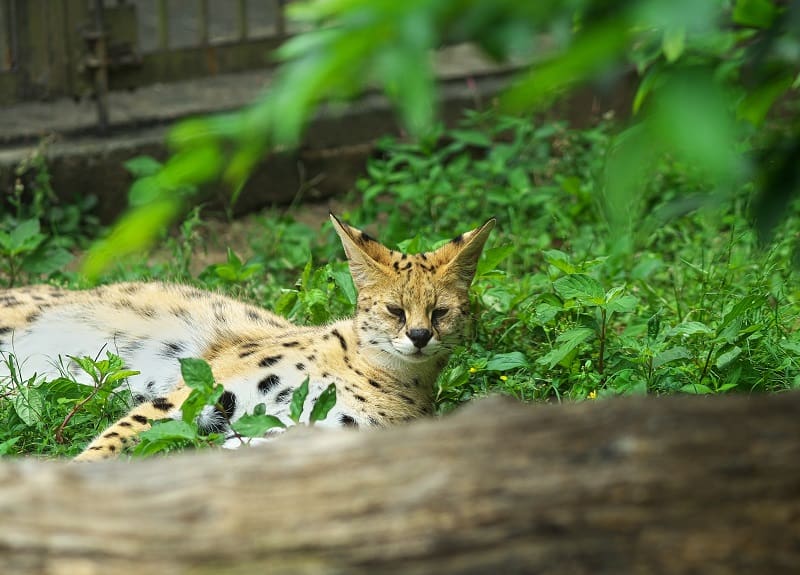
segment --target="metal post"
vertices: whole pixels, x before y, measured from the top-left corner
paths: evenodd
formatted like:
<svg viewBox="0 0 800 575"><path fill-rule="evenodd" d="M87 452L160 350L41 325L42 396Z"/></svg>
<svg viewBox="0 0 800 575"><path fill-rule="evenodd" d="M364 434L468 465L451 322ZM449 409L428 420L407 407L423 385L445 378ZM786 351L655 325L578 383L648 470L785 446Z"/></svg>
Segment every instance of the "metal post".
<svg viewBox="0 0 800 575"><path fill-rule="evenodd" d="M206 47L209 43L209 22L210 16L208 0L198 0L199 24L199 43Z"/></svg>
<svg viewBox="0 0 800 575"><path fill-rule="evenodd" d="M286 33L285 7L288 2L287 0L274 0L277 5L277 11L276 34L279 37L284 37Z"/></svg>
<svg viewBox="0 0 800 575"><path fill-rule="evenodd" d="M109 123L108 112L108 99L107 40L104 27L103 16L103 0L94 0L94 56L96 64L94 71L95 97L97 102L98 122L98 128L101 133L107 133Z"/></svg>
<svg viewBox="0 0 800 575"><path fill-rule="evenodd" d="M157 17L158 39L159 50L166 51L169 46L169 34L168 9L167 0L158 0L157 7Z"/></svg>
<svg viewBox="0 0 800 575"><path fill-rule="evenodd" d="M246 40L248 36L247 7L246 0L238 0L237 5L237 19L239 38L241 40Z"/></svg>

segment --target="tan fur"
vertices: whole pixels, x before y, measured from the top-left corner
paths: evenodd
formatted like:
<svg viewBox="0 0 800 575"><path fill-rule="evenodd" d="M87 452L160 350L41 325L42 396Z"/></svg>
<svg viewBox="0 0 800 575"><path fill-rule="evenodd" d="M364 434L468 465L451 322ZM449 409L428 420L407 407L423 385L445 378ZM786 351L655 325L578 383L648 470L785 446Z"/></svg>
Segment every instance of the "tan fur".
<svg viewBox="0 0 800 575"><path fill-rule="evenodd" d="M118 284L76 293L48 287L32 287L0 292L0 303L6 302L0 315L0 350L13 351L14 339L33 352L79 322L81 327L126 359L122 350L145 346L170 345L208 360L217 381L223 384L234 400L235 410L224 414L228 420L236 419L259 402L267 404L267 412L284 417L288 408L271 382L276 378L289 391L309 377L311 403L330 382L337 386L337 403L329 419L332 425L383 426L431 413L433 386L454 345L460 343L469 311L468 291L481 250L494 224L494 219L429 253L406 255L386 248L362 232L331 217L343 244L359 294L356 315L326 326L300 327L261 309L219 295L184 286L155 283ZM84 462L115 456L150 425L148 421L180 416L180 407L189 392L177 375L157 397L151 397L98 436L77 459ZM91 355L76 343L73 349L40 350L49 354ZM431 340L419 348L408 333L424 333ZM168 347L155 362L154 370L163 369ZM167 333L176 332L176 323L182 335L172 344ZM403 309L404 323L389 308ZM130 369L143 369L132 362ZM142 394L148 391L141 382Z"/></svg>

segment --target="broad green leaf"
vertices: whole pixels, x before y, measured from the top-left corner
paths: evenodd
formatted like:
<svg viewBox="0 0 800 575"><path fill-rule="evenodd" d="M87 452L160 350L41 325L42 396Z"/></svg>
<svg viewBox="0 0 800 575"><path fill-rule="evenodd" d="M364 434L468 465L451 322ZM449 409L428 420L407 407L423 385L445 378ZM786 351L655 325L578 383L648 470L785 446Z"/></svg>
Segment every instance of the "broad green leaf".
<svg viewBox="0 0 800 575"><path fill-rule="evenodd" d="M680 324L668 331L670 336L678 335L689 336L699 334L712 334L713 330L704 324L696 321L688 321Z"/></svg>
<svg viewBox="0 0 800 575"><path fill-rule="evenodd" d="M568 255L561 251L557 250L546 250L542 252L544 257L545 262L555 267L566 274L573 274L579 271L577 267L571 263Z"/></svg>
<svg viewBox="0 0 800 575"><path fill-rule="evenodd" d="M638 300L635 296L629 294L616 298L607 304L607 309L611 312L627 313L633 311L636 307Z"/></svg>
<svg viewBox="0 0 800 575"><path fill-rule="evenodd" d="M491 371L505 371L529 366L527 358L520 352L510 352L508 353L502 353L494 355L487 363L485 369Z"/></svg>
<svg viewBox="0 0 800 575"><path fill-rule="evenodd" d="M495 270L499 263L501 262L511 255L516 249L513 244L507 244L507 245L495 247L484 250L483 256L478 262L476 274L479 277Z"/></svg>
<svg viewBox="0 0 800 575"><path fill-rule="evenodd" d="M688 349L682 346L675 346L656 354L653 358L653 368L657 369L663 365L672 361L683 359L691 358L692 356Z"/></svg>
<svg viewBox="0 0 800 575"><path fill-rule="evenodd" d="M138 253L150 246L176 216L182 205L182 201L178 198L173 198L164 199L131 209L115 224L109 236L94 243L90 249L83 264L81 271L90 280L96 280L100 274L123 257L134 253Z"/></svg>
<svg viewBox="0 0 800 575"><path fill-rule="evenodd" d="M449 132L450 136L466 144L478 147L490 147L493 143L490 137L481 131L471 130L460 130L456 129Z"/></svg>
<svg viewBox="0 0 800 575"><path fill-rule="evenodd" d="M125 169L135 177L137 178L141 178L154 175L162 168L163 164L157 160L150 156L142 155L133 158L123 163Z"/></svg>
<svg viewBox="0 0 800 575"><path fill-rule="evenodd" d="M191 388L205 391L213 389L215 382L213 374L209 365L205 360L198 358L179 358L181 374L187 386Z"/></svg>
<svg viewBox="0 0 800 575"><path fill-rule="evenodd" d="M352 277L347 269L337 268L329 265L329 272L336 286L344 293L347 300L351 305L355 305L357 302L357 292L353 282Z"/></svg>
<svg viewBox="0 0 800 575"><path fill-rule="evenodd" d="M327 416L330 410L335 406L337 397L335 384L332 383L323 391L317 399L311 411L309 421L312 425L314 422L324 420Z"/></svg>
<svg viewBox="0 0 800 575"><path fill-rule="evenodd" d="M793 78L792 74L785 74L775 79L768 81L758 86L747 92L740 102L737 108L737 116L747 121L755 127L761 126L770 110L775 102L792 87L793 82Z"/></svg>
<svg viewBox="0 0 800 575"><path fill-rule="evenodd" d="M672 62L676 61L683 53L685 47L686 31L685 27L670 27L664 31L662 39L662 51L667 61Z"/></svg>
<svg viewBox="0 0 800 575"><path fill-rule="evenodd" d="M74 259L74 256L64 248L52 245L45 245L24 259L24 269L29 273L47 275L57 271L61 270Z"/></svg>
<svg viewBox="0 0 800 575"><path fill-rule="evenodd" d="M777 9L776 2L769 0L736 0L733 12L733 20L737 25L759 28L769 28L777 13Z"/></svg>
<svg viewBox="0 0 800 575"><path fill-rule="evenodd" d="M6 440L0 443L0 456L3 456L9 454L11 449L22 437L16 436Z"/></svg>
<svg viewBox="0 0 800 575"><path fill-rule="evenodd" d="M605 304L605 292L601 284L593 278L584 274L571 274L557 279L553 284L556 291L564 300L575 300L582 304L601 305Z"/></svg>
<svg viewBox="0 0 800 575"><path fill-rule="evenodd" d="M713 390L707 386L703 384L687 384L682 386L679 391L684 393L697 395L706 394L712 394Z"/></svg>
<svg viewBox="0 0 800 575"><path fill-rule="evenodd" d="M141 438L151 441L164 440L194 440L197 436L197 432L196 427L182 420L166 420L156 422L150 429L145 431L140 434Z"/></svg>
<svg viewBox="0 0 800 575"><path fill-rule="evenodd" d="M94 380L99 380L100 376L100 373L96 366L95 362L92 358L85 356L81 357L73 356L67 356L75 363L86 373Z"/></svg>
<svg viewBox="0 0 800 575"><path fill-rule="evenodd" d="M650 137L665 146L667 150L709 174L718 183L730 181L742 173L746 165L734 148L734 143L739 140L737 125L731 111L733 107L733 95L714 82L712 70L695 70L671 74L658 91L653 94L653 106L646 123ZM698 126L703 126L703 130L698 130Z"/></svg>
<svg viewBox="0 0 800 575"><path fill-rule="evenodd" d="M546 364L551 369L565 358L580 345L595 334L595 330L585 327L578 327L567 331L559 335L556 340L556 347L548 353L537 360L537 363Z"/></svg>
<svg viewBox="0 0 800 575"><path fill-rule="evenodd" d="M140 372L135 370L121 370L119 371L115 371L107 376L105 380L108 384L113 384L123 379L134 376L140 374Z"/></svg>
<svg viewBox="0 0 800 575"><path fill-rule="evenodd" d="M726 351L718 355L716 359L715 364L717 368L722 368L726 366L733 361L742 353L742 349L737 346L733 346Z"/></svg>
<svg viewBox="0 0 800 575"><path fill-rule="evenodd" d="M181 420L154 421L153 427L139 434L140 441L133 450L134 455L145 456L190 445L197 440L197 429L195 424L185 422Z"/></svg>
<svg viewBox="0 0 800 575"><path fill-rule="evenodd" d="M41 421L44 405L42 396L38 389L31 387L21 387L18 391L13 400L13 406L15 411L22 421L28 426L32 426Z"/></svg>
<svg viewBox="0 0 800 575"><path fill-rule="evenodd" d="M307 376L302 384L293 392L290 405L290 417L295 423L299 423L303 410L305 401L308 394L309 379Z"/></svg>
<svg viewBox="0 0 800 575"><path fill-rule="evenodd" d="M38 219L35 218L21 221L9 234L10 251L14 253L20 253L34 250L45 238L40 232L40 224Z"/></svg>
<svg viewBox="0 0 800 575"><path fill-rule="evenodd" d="M520 112L540 107L564 89L582 80L602 69L621 55L627 47L629 36L629 27L624 18L614 18L585 28L568 49L544 63L535 65L516 82L501 98L501 108L511 112Z"/></svg>
<svg viewBox="0 0 800 575"><path fill-rule="evenodd" d="M204 408L208 405L216 405L224 392L223 386L216 384L210 367L205 360L197 358L179 358L181 373L185 383L192 390L181 406L182 420L187 423L192 423Z"/></svg>
<svg viewBox="0 0 800 575"><path fill-rule="evenodd" d="M277 427L286 428L285 424L278 418L274 416L262 414L258 415L254 414L246 414L241 417L232 424L232 429L241 435L247 437L261 437L269 430Z"/></svg>

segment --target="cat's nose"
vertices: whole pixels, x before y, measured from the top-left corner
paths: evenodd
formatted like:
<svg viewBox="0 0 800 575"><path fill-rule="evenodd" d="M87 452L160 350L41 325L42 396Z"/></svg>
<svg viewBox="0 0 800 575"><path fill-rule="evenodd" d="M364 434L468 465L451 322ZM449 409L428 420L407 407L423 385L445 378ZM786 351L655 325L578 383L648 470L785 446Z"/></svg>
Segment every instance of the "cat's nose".
<svg viewBox="0 0 800 575"><path fill-rule="evenodd" d="M421 349L426 346L426 345L432 336L431 330L426 329L415 328L410 330L406 333L407 336L413 343L417 348Z"/></svg>

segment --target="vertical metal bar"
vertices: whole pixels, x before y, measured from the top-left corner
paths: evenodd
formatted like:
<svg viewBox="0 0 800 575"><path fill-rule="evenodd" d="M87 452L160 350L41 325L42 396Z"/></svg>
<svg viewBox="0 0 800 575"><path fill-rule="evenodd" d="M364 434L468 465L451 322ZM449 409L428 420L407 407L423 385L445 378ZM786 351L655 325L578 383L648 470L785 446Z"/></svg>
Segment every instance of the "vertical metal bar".
<svg viewBox="0 0 800 575"><path fill-rule="evenodd" d="M238 0L237 5L237 19L239 40L246 40L248 36L247 8L247 4L246 0Z"/></svg>
<svg viewBox="0 0 800 575"><path fill-rule="evenodd" d="M209 44L209 5L208 0L198 0L199 24L199 36L198 40L201 45L206 46Z"/></svg>
<svg viewBox="0 0 800 575"><path fill-rule="evenodd" d="M168 0L157 0L157 19L158 41L159 50L166 51L169 47L168 3Z"/></svg>
<svg viewBox="0 0 800 575"><path fill-rule="evenodd" d="M10 27L8 24L8 4L7 0L0 0L0 72L11 69L11 60L10 37L9 38Z"/></svg>
<svg viewBox="0 0 800 575"><path fill-rule="evenodd" d="M272 0L276 3L277 7L276 36L281 37L285 36L286 32L285 7L288 2L287 0Z"/></svg>
<svg viewBox="0 0 800 575"><path fill-rule="evenodd" d="M94 24L95 32L94 55L96 59L96 65L94 71L95 95L97 103L98 121L98 128L101 133L106 133L108 129L108 85L107 62L107 41L103 19L103 10L104 12L103 0L94 0Z"/></svg>

